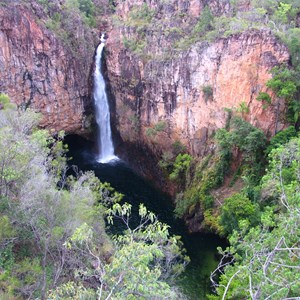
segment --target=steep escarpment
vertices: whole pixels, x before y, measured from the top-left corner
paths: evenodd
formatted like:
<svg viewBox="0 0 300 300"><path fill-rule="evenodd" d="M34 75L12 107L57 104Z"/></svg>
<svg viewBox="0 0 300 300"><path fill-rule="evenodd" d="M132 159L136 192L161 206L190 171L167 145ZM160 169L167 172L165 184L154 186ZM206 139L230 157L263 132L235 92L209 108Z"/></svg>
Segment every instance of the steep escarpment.
<svg viewBox="0 0 300 300"><path fill-rule="evenodd" d="M282 97L277 97L272 89L265 84L272 78L271 69L281 65L290 66L290 54L285 42L276 35L269 25L267 10L262 12L254 1L140 1L127 1L116 1L116 12L107 43L106 52L107 75L114 98L114 123L125 144L137 145L142 149L148 148L147 157L153 166L159 165L164 173L164 178L173 182L170 186L164 185L164 188L175 195L176 213L185 219L191 231L215 230L221 232L218 219L224 199L241 190L244 186L241 176L260 179L264 171L264 151L268 139L287 125L285 115L287 101ZM158 174L155 179L162 184L161 178ZM262 95L269 101L261 100Z"/></svg>
<svg viewBox="0 0 300 300"><path fill-rule="evenodd" d="M270 70L275 66L289 61L288 49L267 29L251 29L209 41L199 39L201 32L196 33L187 26L184 21L197 28L197 18L204 10L205 5L209 3L210 11L216 15L230 15L233 8L225 1L216 1L205 3L205 1L168 1L168 5L159 6L159 2L121 1L117 7L119 22L110 33L107 48L108 75L116 101L116 113L119 131L124 141L138 141L150 145L155 152L167 150L174 141L180 140L194 156L203 155L206 151L208 138L218 128L224 127L226 123L226 109L242 111L246 120L270 135L284 126L278 115L284 104L279 102L266 108L256 99L259 93L266 91L265 83L271 78ZM240 11L247 10L249 3L245 1L239 7ZM182 36L179 30L190 31L190 36ZM165 26L173 26L166 32ZM156 25L161 20L161 26ZM156 14L162 14L161 18Z"/></svg>
<svg viewBox="0 0 300 300"><path fill-rule="evenodd" d="M82 133L87 131L89 124L86 117L90 109L90 91L89 78L92 65L94 46L92 36L85 36L89 47L82 45L80 49L74 45L68 45L60 38L45 26L46 16L39 5L32 1L31 6L8 4L0 8L0 90L8 95L20 107L31 107L43 114L42 126L53 129L54 131L63 130L70 132ZM74 33L78 40L82 39L85 33L78 21Z"/></svg>

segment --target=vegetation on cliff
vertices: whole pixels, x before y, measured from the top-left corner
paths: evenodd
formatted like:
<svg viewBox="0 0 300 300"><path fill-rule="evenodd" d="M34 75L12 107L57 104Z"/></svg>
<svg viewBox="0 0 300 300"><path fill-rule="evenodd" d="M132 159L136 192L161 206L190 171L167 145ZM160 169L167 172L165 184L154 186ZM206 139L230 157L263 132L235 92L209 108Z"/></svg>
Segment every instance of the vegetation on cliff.
<svg viewBox="0 0 300 300"><path fill-rule="evenodd" d="M278 146L270 152L268 168L259 185L255 187L257 195L255 203L257 207L250 208L242 192L227 200L233 205L237 205L228 213L229 204L224 204L222 216L225 223L232 226L228 231L229 235L230 247L221 252L223 256L218 269L212 276L218 296L212 296L208 299L241 299L245 298L258 299L297 299L300 294L299 276L300 254L299 239L300 235L299 228L300 216L299 211L300 207L299 203L300 137L293 138L286 144ZM216 283L214 276L219 271L221 275L218 283ZM257 219L253 223L253 215ZM238 208L239 214L235 213Z"/></svg>
<svg viewBox="0 0 300 300"><path fill-rule="evenodd" d="M238 108L227 108L228 119L225 128L216 130L210 138L210 153L194 158L189 154L186 146L173 140L169 151L164 152L159 164L168 179L178 187L175 214L195 224L196 230L213 231L229 238L230 248L220 251L224 256L217 271L212 275L216 293L210 299L277 299L299 297L300 292L299 279L299 169L299 141L298 132L300 125L300 5L298 0L278 0L248 1L236 0L220 1L220 7L213 1L198 1L203 5L198 13L190 14L186 5L175 7L171 0L160 0L129 6L129 13L113 16L114 26L120 29L126 51L143 62L166 61L186 53L196 44L206 47L210 43L248 30L272 33L288 47L291 57L289 64L272 68L272 78L267 82L266 91L259 93L256 99L263 103L263 110L272 106L278 115L276 121L292 125L271 138L245 120L250 108L242 98ZM173 277L180 273L187 261L178 238L170 236L166 225L161 223L144 206L140 207L140 224L132 228L129 223L131 208L128 204L120 205L121 196L108 185L102 183L91 173L76 173L69 177L61 134L54 138L45 131L37 129L38 116L29 110L22 112L12 107L5 95L0 95L0 297L11 297L61 299L102 299L168 298L173 299L180 298L172 283ZM107 28L106 15L112 15L124 1L80 0L52 1L37 0L23 3L33 9L43 25L61 40L74 56L83 60L94 52L96 28ZM167 136L172 123L158 118L156 123L148 126L145 134L150 142L156 142L157 135ZM112 223L116 218L121 219L125 227L124 234L113 237L107 229L107 222ZM139 137L141 123L138 102L131 119L135 136ZM209 84L198 86L206 102L213 101L215 88ZM125 78L132 83L131 89L139 89L143 83L131 78ZM170 114L177 104L171 95ZM281 102L286 108L282 115ZM9 1L3 1L3 5L9 6Z"/></svg>
<svg viewBox="0 0 300 300"><path fill-rule="evenodd" d="M267 0L260 1L252 0L247 3L242 0L228 0L221 3L200 1L199 7L194 8L200 10L200 13L192 14L189 10L189 6L196 5L195 3L187 5L176 5L173 1L157 1L155 4L146 2L141 5L131 5L129 14L115 19L115 25L121 27L124 37L124 45L136 54L145 57L153 56L153 58L167 59L183 51L188 49L197 42L201 41L210 42L252 29L257 30L270 30L274 33L287 44L292 52L299 54L299 21L298 16L300 8L299 2L295 0L282 1L276 0L271 1ZM164 48L161 53L155 53L151 52L153 39L161 39L158 37L164 37ZM294 60L299 60L299 58L294 58ZM164 17L160 17L163 13Z"/></svg>

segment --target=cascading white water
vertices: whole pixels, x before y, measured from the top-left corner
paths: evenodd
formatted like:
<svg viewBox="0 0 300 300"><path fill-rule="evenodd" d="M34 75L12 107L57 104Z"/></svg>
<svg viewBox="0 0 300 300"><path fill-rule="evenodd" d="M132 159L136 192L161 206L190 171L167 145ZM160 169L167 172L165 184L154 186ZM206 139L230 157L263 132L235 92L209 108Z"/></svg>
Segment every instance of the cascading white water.
<svg viewBox="0 0 300 300"><path fill-rule="evenodd" d="M95 62L94 83L94 90L93 94L95 103L96 113L96 121L98 125L98 147L99 151L97 161L101 163L106 163L119 158L114 155L114 147L112 142L110 120L110 114L108 102L106 93L105 82L101 72L101 61L103 49L105 45L105 34L102 34L101 38L101 42L97 49Z"/></svg>

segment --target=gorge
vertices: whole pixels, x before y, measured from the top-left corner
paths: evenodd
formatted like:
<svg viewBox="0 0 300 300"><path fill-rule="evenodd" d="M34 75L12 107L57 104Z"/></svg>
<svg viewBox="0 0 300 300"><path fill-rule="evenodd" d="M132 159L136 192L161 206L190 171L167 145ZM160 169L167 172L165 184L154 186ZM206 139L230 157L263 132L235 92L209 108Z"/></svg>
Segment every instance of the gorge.
<svg viewBox="0 0 300 300"><path fill-rule="evenodd" d="M107 182L119 192L125 196L123 200L131 204L133 211L133 220L138 214L138 207L141 202L158 216L159 220L170 226L170 233L181 236L188 255L191 261L186 270L181 276L178 284L184 296L188 299L205 299L207 294L211 291L211 284L209 280L210 273L216 268L218 255L216 248L221 246L225 246L227 243L216 235L210 234L204 234L192 235L187 232L187 229L183 222L174 218L173 209L170 197L158 191L145 180L140 177L124 162L118 159L114 154L114 149L111 134L108 101L106 93L105 84L101 71L101 60L102 54L105 44L104 34L102 34L99 45L96 50L94 80L94 89L93 94L95 102L96 118L99 133L98 142L101 152L98 154L93 152L94 145L76 136L67 136L65 141L69 148L70 166L74 165L82 171L93 171L98 178L103 182ZM115 231L120 234L122 230Z"/></svg>
<svg viewBox="0 0 300 300"><path fill-rule="evenodd" d="M298 224L297 211L298 132L300 125L300 4L295 0L213 0L55 0L7 1L0 2L0 141L2 169L0 187L0 223L7 233L0 232L0 276L0 297L9 293L25 298L65 295L69 282L74 291L95 297L97 287L108 297L115 292L114 285L120 287L113 296L120 300L126 291L132 292L131 284L145 277L148 284L138 286L147 297L175 298L176 286L165 280L169 271L165 264L170 246L176 253L178 262L185 266L184 250L171 234L183 235L183 241L192 260L182 288L191 299L226 299L243 299L249 297L256 299L278 299L298 297L297 274L290 270L298 269L298 230L284 225L285 220L295 220L291 224ZM107 222L130 215L131 208L134 215L140 214L150 222L144 231L138 231L137 245L130 244L128 236L136 231L129 231L117 237L107 230ZM208 273L201 279L203 260L208 261L210 272L216 265L215 246L228 246L214 234L228 239L230 248L222 252L225 264L214 279L214 295L207 296ZM137 261L136 275L124 276L118 267L124 256ZM41 278L35 283L25 284L22 267L37 266L33 273ZM151 214L138 207L138 203L143 203L155 213L161 221L171 225L169 236ZM276 269L280 288L276 289L268 278L280 260L289 262ZM69 209L77 219L63 221L55 207L65 213ZM90 205L97 199L100 221L94 221ZM33 208L46 205L52 203L39 220ZM31 186L35 177L48 192L41 193ZM68 270L71 265L81 273L84 267L88 271L79 279ZM156 228L153 240L142 240L148 228ZM80 244L88 254L83 258L73 249ZM272 258L266 269L261 264L260 255ZM65 147L64 140L69 146L70 165L66 166ZM99 233L99 239L85 240L90 232ZM291 247L296 254L291 259L284 251ZM27 231L24 237L17 236L19 226ZM90 241L97 253L88 252ZM283 278L294 278L285 287ZM18 252L24 246L29 257ZM124 201L114 191L125 193ZM18 278L19 285L6 278ZM148 249L149 256L144 256L143 249ZM98 183L97 178L112 184ZM123 201L133 203L129 209ZM94 280L88 276L95 270ZM20 142L11 145L20 135ZM38 258L33 261L35 248ZM6 203L17 203L14 208ZM178 299L184 298L178 290ZM90 171L97 173L95 179Z"/></svg>

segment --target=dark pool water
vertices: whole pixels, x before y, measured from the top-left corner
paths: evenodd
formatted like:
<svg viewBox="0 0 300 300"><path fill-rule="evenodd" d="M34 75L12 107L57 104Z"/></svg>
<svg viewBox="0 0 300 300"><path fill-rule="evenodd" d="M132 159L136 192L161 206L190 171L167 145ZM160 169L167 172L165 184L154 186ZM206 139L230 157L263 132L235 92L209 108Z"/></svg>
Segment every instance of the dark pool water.
<svg viewBox="0 0 300 300"><path fill-rule="evenodd" d="M171 234L181 235L186 249L191 261L186 270L180 279L179 284L185 295L191 300L206 299L206 294L210 292L210 285L209 276L211 271L216 267L218 260L216 248L219 246L225 246L225 241L214 235L194 234L189 234L182 220L174 218L173 210L174 208L170 198L156 189L149 183L141 177L136 174L130 167L123 162L119 161L109 164L101 164L96 161L92 144L76 136L67 136L66 142L69 146L69 154L72 158L68 163L77 165L80 170L93 170L98 178L103 182L109 182L116 190L124 195L124 201L132 204L133 208L133 214L137 210L139 203L144 203L147 208L152 211L158 216L159 220L169 225Z"/></svg>

